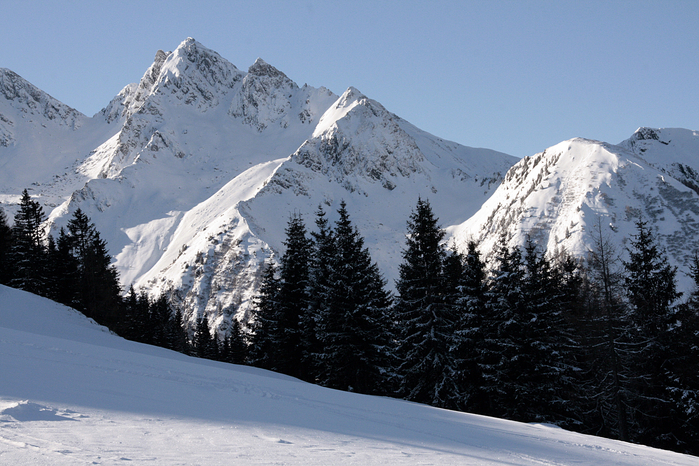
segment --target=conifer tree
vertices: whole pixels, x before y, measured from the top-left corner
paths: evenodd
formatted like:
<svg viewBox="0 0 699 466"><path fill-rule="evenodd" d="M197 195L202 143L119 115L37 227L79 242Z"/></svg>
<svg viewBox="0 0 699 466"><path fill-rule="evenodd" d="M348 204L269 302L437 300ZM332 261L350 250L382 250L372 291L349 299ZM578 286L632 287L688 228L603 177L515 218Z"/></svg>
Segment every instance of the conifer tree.
<svg viewBox="0 0 699 466"><path fill-rule="evenodd" d="M211 333L208 317L206 315L197 320L197 324L194 335L193 342L194 351L198 357L202 358L215 360L218 359L218 343L216 338Z"/></svg>
<svg viewBox="0 0 699 466"><path fill-rule="evenodd" d="M7 217L1 206L0 208L0 284L8 284L12 275L12 264L10 260L10 251L12 244L12 230L9 225Z"/></svg>
<svg viewBox="0 0 699 466"><path fill-rule="evenodd" d="M253 316L250 323L251 330L250 343L248 354L250 364L257 367L273 370L278 370L277 352L279 348L278 343L280 331L278 314L279 310L278 302L280 286L280 280L277 276L277 268L271 260L264 269L259 293L254 302Z"/></svg>
<svg viewBox="0 0 699 466"><path fill-rule="evenodd" d="M175 351L185 354L190 354L191 352L181 311L177 309L174 315L168 321L167 335L168 339L168 348L172 349Z"/></svg>
<svg viewBox="0 0 699 466"><path fill-rule="evenodd" d="M460 275L457 285L457 292L455 302L457 313L454 350L457 358L458 368L458 382L463 395L460 405L461 409L476 412L482 411L485 403L482 392L483 378L481 364L484 348L484 337L483 320L486 314L487 294L488 290L486 280L487 276L485 263L481 258L477 245L474 241L468 241L466 254L452 253L448 262L458 262L451 266L447 265L447 269L460 271ZM454 272L448 274L453 276Z"/></svg>
<svg viewBox="0 0 699 466"><path fill-rule="evenodd" d="M330 310L332 298L331 278L335 264L337 251L334 233L328 222L324 211L320 205L316 213L316 231L311 232L313 246L309 268L308 296L309 304L302 317L303 338L302 345L304 350L303 361L309 373L308 380L319 381L320 374L327 364L323 362L324 352L320 336L330 330L325 328L329 323L326 318L330 315Z"/></svg>
<svg viewBox="0 0 699 466"><path fill-rule="evenodd" d="M627 441L629 437L629 426L628 413L631 394L628 383L633 377L633 364L630 352L630 330L625 305L622 299L623 289L623 275L620 269L620 260L611 240L603 234L601 223L599 219L591 232L593 243L587 259L589 280L585 316L583 320L586 324L582 332L584 346L587 350L582 357L580 393L588 393L588 402L582 404L583 410L582 415L586 419L584 431Z"/></svg>
<svg viewBox="0 0 699 466"><path fill-rule="evenodd" d="M303 364L305 351L302 345L302 333L301 322L310 300L307 293L310 261L310 256L312 245L306 234L306 228L301 216L298 214L291 217L286 230L285 251L281 259L279 288L276 309L278 334L276 338L276 350L275 364L278 370L287 374L304 379L309 378L309 368Z"/></svg>
<svg viewBox="0 0 699 466"><path fill-rule="evenodd" d="M334 233L335 250L328 269L328 298L318 315L318 337L322 350L320 358L319 382L323 385L340 389L374 394L383 393L388 383L392 356L391 346L393 338L390 314L390 296L385 290L385 283L364 244L364 240L350 221L344 200L338 210L339 216Z"/></svg>
<svg viewBox="0 0 699 466"><path fill-rule="evenodd" d="M643 443L669 447L675 442L671 435L675 428L676 408L666 389L674 377L668 370L668 362L675 357L675 342L671 341L672 329L677 322L675 303L680 296L676 289L676 268L671 266L658 248L655 237L643 219L636 222L637 233L633 235L628 250L629 260L623 264L626 271L625 283L631 308L630 319L634 327L633 342L635 349L634 359L636 375L633 380L633 409L631 413L635 431L632 439Z"/></svg>
<svg viewBox="0 0 699 466"><path fill-rule="evenodd" d="M106 243L101 237L94 225L81 209L77 209L67 225L67 231L59 239L59 243L70 252L77 262L78 267L77 274L78 278L76 283L77 301L75 307L89 317L93 318L99 323L115 328L121 325L123 318L122 311L121 290L117 270L111 263L112 259L108 252Z"/></svg>
<svg viewBox="0 0 699 466"><path fill-rule="evenodd" d="M223 342L222 349L222 355L221 359L225 362L236 364L244 364L246 360L246 346L241 329L240 322L233 317L231 325Z"/></svg>
<svg viewBox="0 0 699 466"><path fill-rule="evenodd" d="M81 310L81 304L79 291L80 273L78 260L71 252L70 240L66 234L65 229L61 228L56 242L50 237L48 254L51 265L49 268L52 279L51 287L53 290L52 299L75 309Z"/></svg>
<svg viewBox="0 0 699 466"><path fill-rule="evenodd" d="M46 217L40 204L32 199L25 188L20 199L20 208L14 218L14 224L12 228L13 243L10 252L10 260L13 265L12 277L9 282L10 286L41 295L47 296L47 278L46 274L47 268L46 235L42 225L45 221Z"/></svg>
<svg viewBox="0 0 699 466"><path fill-rule="evenodd" d="M524 248L524 275L522 285L524 312L522 323L524 332L522 342L523 359L520 363L520 391L529 401L519 407L518 417L529 421L550 422L559 422L568 417L566 410L568 389L564 387L569 370L567 364L570 357L567 344L569 335L563 316L560 276L556 273L549 260L539 249L531 238L527 237Z"/></svg>
<svg viewBox="0 0 699 466"><path fill-rule="evenodd" d="M457 406L462 397L458 381L457 365L453 341L457 318L454 314L454 307L447 302L448 292L444 271L444 264L446 252L442 242L445 232L439 228L429 202L419 199L416 207L410 216L403 259L399 269L399 278L395 285L398 293L395 308L395 312L400 334L398 353L401 363L398 368L399 395L409 400L450 408Z"/></svg>
<svg viewBox="0 0 699 466"><path fill-rule="evenodd" d="M519 367L524 357L523 341L524 335L524 303L522 286L524 277L524 269L521 251L519 247L510 248L507 243L507 237L502 235L497 246L494 265L489 280L489 289L486 307L486 315L483 320L484 342L481 360L483 379L482 391L483 397L487 402L483 413L516 420L527 401L519 391Z"/></svg>
<svg viewBox="0 0 699 466"><path fill-rule="evenodd" d="M673 354L666 364L667 369L672 376L668 380L667 389L676 407L677 416L674 422L673 436L675 440L674 445L667 446L677 451L699 456L699 300L699 254L695 253L692 258L690 269L693 282L693 288L686 302L676 308L676 322L669 330L668 340L673 342Z"/></svg>

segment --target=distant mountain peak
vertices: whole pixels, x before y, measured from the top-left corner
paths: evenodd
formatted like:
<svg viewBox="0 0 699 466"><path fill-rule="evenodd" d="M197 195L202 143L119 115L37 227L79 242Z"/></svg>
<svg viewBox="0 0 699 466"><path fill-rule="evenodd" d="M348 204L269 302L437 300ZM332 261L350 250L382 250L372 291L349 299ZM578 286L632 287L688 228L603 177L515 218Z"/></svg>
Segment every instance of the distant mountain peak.
<svg viewBox="0 0 699 466"><path fill-rule="evenodd" d="M253 65L250 66L248 70L248 74L256 76L268 76L273 78L282 77L285 79L289 79L285 74L266 62L261 58L257 58Z"/></svg>
<svg viewBox="0 0 699 466"><path fill-rule="evenodd" d="M27 114L40 115L49 120L77 129L85 117L82 113L64 104L38 88L11 70L4 68L0 68L0 93L11 106ZM5 119L10 118L5 115ZM8 119L7 123L11 125Z"/></svg>

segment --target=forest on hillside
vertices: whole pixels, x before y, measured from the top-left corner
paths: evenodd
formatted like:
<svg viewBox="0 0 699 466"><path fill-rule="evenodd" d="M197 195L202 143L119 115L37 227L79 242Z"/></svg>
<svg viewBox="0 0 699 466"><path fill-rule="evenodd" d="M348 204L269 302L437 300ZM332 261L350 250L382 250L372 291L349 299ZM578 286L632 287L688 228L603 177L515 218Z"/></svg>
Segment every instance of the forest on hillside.
<svg viewBox="0 0 699 466"><path fill-rule="evenodd" d="M56 239L44 233L45 213L25 190L12 226L0 209L0 283L50 298L74 308L125 338L170 348L190 355L275 370L330 388L400 398L441 407L521 421L552 423L568 429L699 455L699 258L694 254L692 273L697 288L686 297L676 291L676 269L670 266L648 223L639 219L624 261L599 226L593 235L596 242L586 258L574 258L562 251L546 257L531 239L522 247L508 247L507 236L501 236L493 263L487 267L473 241L464 252L450 248L427 200L419 199L407 223L406 239L394 294L390 291L343 202L339 210L339 220L330 225L321 206L316 213L315 229L309 232L302 216L290 216L281 260L268 263L250 324L236 322L221 339L212 333L206 315L189 329L165 296L154 299L131 288L125 294L105 243L89 218L78 209Z"/></svg>

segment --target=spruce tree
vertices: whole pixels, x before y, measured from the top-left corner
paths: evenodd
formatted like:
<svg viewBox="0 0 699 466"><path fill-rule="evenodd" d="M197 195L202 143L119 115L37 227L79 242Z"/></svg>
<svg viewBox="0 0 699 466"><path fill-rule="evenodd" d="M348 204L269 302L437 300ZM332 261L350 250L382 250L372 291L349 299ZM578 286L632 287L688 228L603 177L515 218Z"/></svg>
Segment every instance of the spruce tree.
<svg viewBox="0 0 699 466"><path fill-rule="evenodd" d="M101 237L94 224L81 210L77 209L67 226L71 249L74 257L78 258L80 274L80 284L79 289L82 306L86 315L94 318L99 322L109 326L118 324L122 318L120 297L121 289L116 268L111 264L112 259L108 252L106 243Z"/></svg>
<svg viewBox="0 0 699 466"><path fill-rule="evenodd" d="M285 251L281 258L279 286L277 304L277 325L278 333L276 341L276 351L275 364L278 370L287 374L304 379L309 378L309 368L304 363L304 353L301 322L309 303L309 298L307 293L309 274L310 256L312 245L307 236L305 225L301 216L299 214L291 216L286 229Z"/></svg>
<svg viewBox="0 0 699 466"><path fill-rule="evenodd" d="M510 248L507 243L507 237L502 235L496 248L494 265L491 270L489 281L489 289L486 306L486 314L483 320L484 343L480 361L483 375L483 383L482 387L483 397L487 401L483 414L521 420L519 416L528 401L520 391L520 364L526 364L521 360L525 357L523 349L525 308L523 293L524 267L520 247Z"/></svg>
<svg viewBox="0 0 699 466"><path fill-rule="evenodd" d="M675 443L676 407L666 389L675 376L669 371L668 362L675 357L675 342L671 338L673 328L677 322L675 303L680 296L676 289L676 268L671 266L658 248L655 237L644 221L639 219L636 223L637 233L632 236L628 250L629 260L623 264L626 272L625 283L631 308L630 319L634 327L633 337L635 369L636 374L633 380L633 408L631 412L634 425L634 440L647 444L670 448Z"/></svg>
<svg viewBox="0 0 699 466"><path fill-rule="evenodd" d="M457 277L454 303L456 307L457 320L456 321L454 349L457 360L458 383L461 388L463 398L459 404L459 408L465 410L473 412L481 412L485 403L481 389L483 382L483 378L480 361L484 347L483 319L486 312L487 282L486 264L481 258L477 245L474 241L468 241L465 255L454 251L447 257L447 264L445 268L449 277Z"/></svg>
<svg viewBox="0 0 699 466"><path fill-rule="evenodd" d="M608 236L604 235L601 226L602 222L599 218L591 233L593 243L587 259L588 285L585 315L583 321L586 325L582 329L582 341L586 350L581 359L580 393L587 393L588 399L581 404L585 421L582 431L627 441L630 439L628 414L631 395L630 382L633 378L633 363L630 327L623 297L623 277L618 254Z"/></svg>
<svg viewBox="0 0 699 466"><path fill-rule="evenodd" d="M330 324L327 319L330 314L330 309L333 293L331 286L332 275L336 261L337 250L334 233L327 220L325 212L320 205L316 213L316 231L311 232L313 246L309 268L308 296L309 300L308 306L302 317L302 345L304 350L303 361L309 373L309 380L319 382L320 373L325 371L327 363L323 362L324 354L323 346L320 340L322 334L327 334L329 330L326 326Z"/></svg>
<svg viewBox="0 0 699 466"><path fill-rule="evenodd" d="M244 364L246 361L246 355L247 349L241 329L240 323L237 319L233 318L225 339L223 343L222 355L221 359L226 362L234 364Z"/></svg>
<svg viewBox="0 0 699 466"><path fill-rule="evenodd" d="M50 241L49 254L49 259L51 263L50 269L53 280L52 288L55 290L51 298L61 303L78 310L83 310L81 301L79 284L80 282L80 265L78 260L71 252L70 240L66 233L65 229L61 227L56 244L52 246Z"/></svg>
<svg viewBox="0 0 699 466"><path fill-rule="evenodd" d="M445 234L440 228L428 201L419 199L416 207L409 218L403 261L399 267L399 278L396 283L397 295L395 313L400 334L398 352L401 363L397 368L399 395L405 399L448 408L457 406L463 397L458 384L457 364L453 341L457 318L454 313L454 307L446 300L452 294L448 292L444 271L444 264L446 253L442 240Z"/></svg>
<svg viewBox="0 0 699 466"><path fill-rule="evenodd" d="M277 276L277 268L271 260L265 268L263 274L259 292L254 301L253 316L250 324L251 330L250 343L248 354L250 364L257 367L273 370L278 370L277 352L279 348L278 344L280 331L278 314L279 310L278 304L280 285L280 280Z"/></svg>
<svg viewBox="0 0 699 466"><path fill-rule="evenodd" d="M12 238L12 230L9 225L7 217L4 210L0 206L0 284L8 284L12 275L12 264L10 260L10 250L12 246L13 239Z"/></svg>
<svg viewBox="0 0 699 466"><path fill-rule="evenodd" d="M673 356L666 362L667 369L673 376L669 378L667 389L676 407L677 415L674 426L673 434L676 441L670 448L688 454L699 455L699 254L694 253L690 266L693 288L686 302L679 306L675 315L676 323L670 328L668 339L673 342Z"/></svg>
<svg viewBox="0 0 699 466"><path fill-rule="evenodd" d="M193 348L196 356L207 359L216 360L219 354L218 347L218 340L212 335L207 315L198 319L193 339Z"/></svg>
<svg viewBox="0 0 699 466"><path fill-rule="evenodd" d="M350 222L346 204L342 201L334 234L335 250L328 269L327 300L318 314L318 338L322 352L319 358L319 383L326 386L346 390L375 394L384 393L387 387L392 361L392 320L390 316L390 296L385 290L385 283L371 257L358 230ZM317 277L316 271L312 276Z"/></svg>
<svg viewBox="0 0 699 466"><path fill-rule="evenodd" d="M47 264L46 235L42 225L46 220L46 216L40 204L32 199L25 188L20 199L20 210L15 214L12 230L13 241L10 253L10 261L13 266L12 278L8 281L10 286L41 295L47 296Z"/></svg>
<svg viewBox="0 0 699 466"><path fill-rule="evenodd" d="M175 351L185 354L191 354L191 349L188 340L181 311L178 308L175 313L168 322L167 334L168 342L168 348L172 349Z"/></svg>
<svg viewBox="0 0 699 466"><path fill-rule="evenodd" d="M566 407L569 401L567 397L570 387L567 383L567 376L570 370L568 365L571 357L568 343L571 336L563 315L560 275L556 273L549 260L539 249L531 238L527 237L524 248L524 275L522 285L524 312L522 321L524 333L522 341L523 358L520 364L520 390L529 400L524 406L520 406L517 417L530 421L560 423L569 417Z"/></svg>

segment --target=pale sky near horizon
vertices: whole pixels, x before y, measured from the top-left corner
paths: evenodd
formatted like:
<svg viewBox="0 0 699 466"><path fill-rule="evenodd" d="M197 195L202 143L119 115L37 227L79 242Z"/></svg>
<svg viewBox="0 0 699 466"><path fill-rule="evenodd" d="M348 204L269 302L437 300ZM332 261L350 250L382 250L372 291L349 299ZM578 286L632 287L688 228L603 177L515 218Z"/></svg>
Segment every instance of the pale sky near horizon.
<svg viewBox="0 0 699 466"><path fill-rule="evenodd" d="M340 95L350 85L429 133L469 146L490 148L520 157L536 153L564 140L579 136L618 144L641 126L699 129L699 0L654 1L502 1L379 1L292 1L183 1L179 0L63 1L6 0L0 10L0 67L9 68L54 97L90 116L100 110L127 84L139 81L159 49L170 51L191 36L244 71L260 56L300 85L323 86Z"/></svg>

